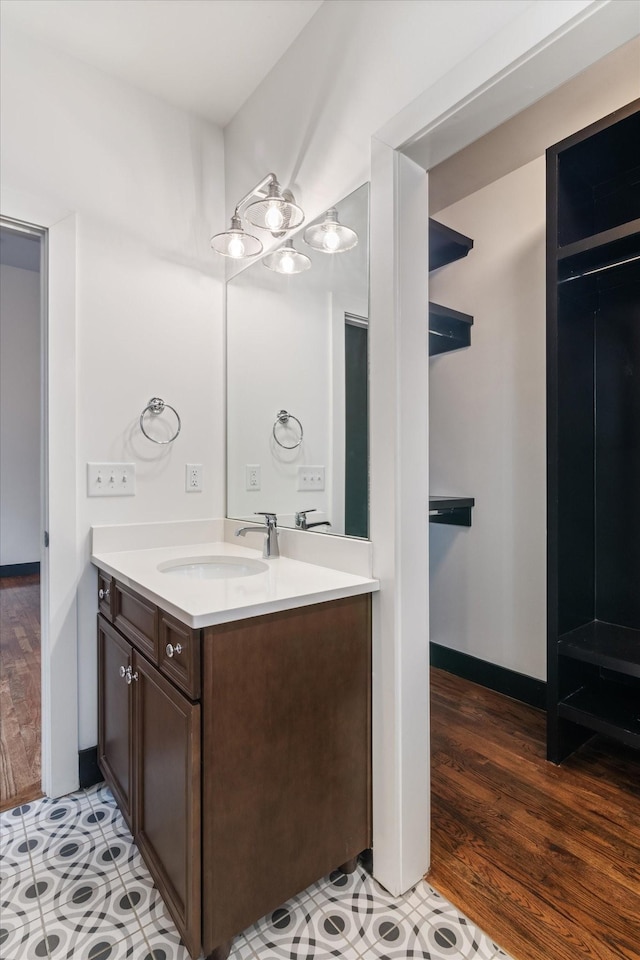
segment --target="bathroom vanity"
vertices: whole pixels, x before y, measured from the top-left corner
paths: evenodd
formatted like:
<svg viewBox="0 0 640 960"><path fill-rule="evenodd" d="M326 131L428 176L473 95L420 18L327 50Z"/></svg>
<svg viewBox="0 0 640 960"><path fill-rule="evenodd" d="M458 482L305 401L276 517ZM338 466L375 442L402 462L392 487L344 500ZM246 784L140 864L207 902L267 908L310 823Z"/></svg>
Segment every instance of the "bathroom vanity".
<svg viewBox="0 0 640 960"><path fill-rule="evenodd" d="M91 558L98 567L99 762L138 847L192 956L227 957L232 937L339 865L348 869L357 854L371 845L370 755L371 719L371 591L377 589L376 581L281 558L244 577L204 580L161 571L181 552L175 549L106 554ZM213 552L247 556L257 553L217 543ZM200 561L213 551L199 544Z"/></svg>

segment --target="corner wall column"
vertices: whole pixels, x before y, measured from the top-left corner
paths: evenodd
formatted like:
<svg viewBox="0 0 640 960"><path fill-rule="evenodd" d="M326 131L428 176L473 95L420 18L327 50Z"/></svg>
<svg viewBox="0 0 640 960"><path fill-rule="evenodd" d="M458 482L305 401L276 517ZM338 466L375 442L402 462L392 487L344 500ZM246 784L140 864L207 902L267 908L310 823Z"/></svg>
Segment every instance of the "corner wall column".
<svg viewBox="0 0 640 960"><path fill-rule="evenodd" d="M373 625L373 807L374 875L394 896L403 893L423 876L430 864L428 536L428 179L423 169L382 142L372 140L370 365L371 465L371 535L374 551L374 576L381 580L381 590L374 598Z"/></svg>

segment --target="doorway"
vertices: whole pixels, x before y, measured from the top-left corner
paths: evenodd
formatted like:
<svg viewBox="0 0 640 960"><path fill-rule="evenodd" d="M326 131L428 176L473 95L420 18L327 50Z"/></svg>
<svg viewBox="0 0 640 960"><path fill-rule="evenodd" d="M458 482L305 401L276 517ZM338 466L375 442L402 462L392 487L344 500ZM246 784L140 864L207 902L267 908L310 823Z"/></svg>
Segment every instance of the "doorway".
<svg viewBox="0 0 640 960"><path fill-rule="evenodd" d="M41 683L41 561L44 503L43 474L43 425L44 317L45 231L38 227L2 218L0 222L0 674L0 811L42 795L41 750L42 734Z"/></svg>

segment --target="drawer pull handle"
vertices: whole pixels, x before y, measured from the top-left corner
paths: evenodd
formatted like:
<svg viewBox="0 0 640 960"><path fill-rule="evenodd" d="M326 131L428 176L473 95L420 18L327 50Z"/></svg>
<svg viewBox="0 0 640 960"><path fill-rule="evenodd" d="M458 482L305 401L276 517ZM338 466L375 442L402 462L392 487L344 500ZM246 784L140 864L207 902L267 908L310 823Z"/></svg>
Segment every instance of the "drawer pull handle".
<svg viewBox="0 0 640 960"><path fill-rule="evenodd" d="M100 602L104 600L109 601L110 597L110 587L105 590L101 588L98 593L99 598Z"/></svg>
<svg viewBox="0 0 640 960"><path fill-rule="evenodd" d="M177 643L175 646L170 643L166 644L166 653L169 658L173 658L175 654L176 655L181 654L183 649L181 644Z"/></svg>

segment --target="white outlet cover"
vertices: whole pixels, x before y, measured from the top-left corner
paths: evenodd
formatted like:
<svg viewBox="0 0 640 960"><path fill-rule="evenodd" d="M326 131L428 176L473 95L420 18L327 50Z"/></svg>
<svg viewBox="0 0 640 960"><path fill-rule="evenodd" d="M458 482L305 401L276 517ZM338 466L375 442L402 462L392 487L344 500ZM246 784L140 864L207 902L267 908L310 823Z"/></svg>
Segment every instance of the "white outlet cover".
<svg viewBox="0 0 640 960"><path fill-rule="evenodd" d="M186 464L185 475L185 489L187 493L196 492L201 492L203 488L203 468L202 464Z"/></svg>
<svg viewBox="0 0 640 960"><path fill-rule="evenodd" d="M134 463L107 462L96 463L92 462L87 462L87 496L95 497L132 496L136 494L136 471Z"/></svg>
<svg viewBox="0 0 640 960"><path fill-rule="evenodd" d="M259 464L245 464L245 487L246 491L259 491L261 488L261 469Z"/></svg>

